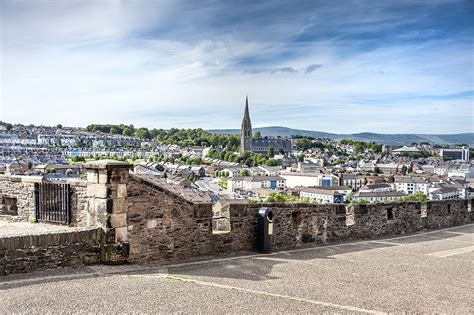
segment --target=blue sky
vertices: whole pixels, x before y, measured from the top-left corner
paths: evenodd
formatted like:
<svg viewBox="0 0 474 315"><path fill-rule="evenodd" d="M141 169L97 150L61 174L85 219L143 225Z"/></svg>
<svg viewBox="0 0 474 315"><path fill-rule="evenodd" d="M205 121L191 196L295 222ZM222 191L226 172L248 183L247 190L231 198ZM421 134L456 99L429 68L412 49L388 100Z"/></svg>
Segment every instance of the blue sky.
<svg viewBox="0 0 474 315"><path fill-rule="evenodd" d="M112 0L82 1L14 1L0 0L1 33L1 85L0 121L54 125L84 126L90 123L124 123L155 128L239 128L246 94L249 98L253 127L278 125L295 128L341 133L370 132L393 133L446 133L473 132L474 22L474 2L438 0L422 1L354 1L346 0L324 1L116 1Z"/></svg>

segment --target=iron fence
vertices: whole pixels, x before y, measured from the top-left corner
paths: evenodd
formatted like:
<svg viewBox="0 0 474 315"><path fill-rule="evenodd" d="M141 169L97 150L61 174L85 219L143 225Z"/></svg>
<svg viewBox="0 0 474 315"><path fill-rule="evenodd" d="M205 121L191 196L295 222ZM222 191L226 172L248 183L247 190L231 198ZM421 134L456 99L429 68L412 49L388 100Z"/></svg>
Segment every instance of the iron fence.
<svg viewBox="0 0 474 315"><path fill-rule="evenodd" d="M35 212L36 222L47 222L70 225L71 221L71 189L69 184L49 183L35 183Z"/></svg>

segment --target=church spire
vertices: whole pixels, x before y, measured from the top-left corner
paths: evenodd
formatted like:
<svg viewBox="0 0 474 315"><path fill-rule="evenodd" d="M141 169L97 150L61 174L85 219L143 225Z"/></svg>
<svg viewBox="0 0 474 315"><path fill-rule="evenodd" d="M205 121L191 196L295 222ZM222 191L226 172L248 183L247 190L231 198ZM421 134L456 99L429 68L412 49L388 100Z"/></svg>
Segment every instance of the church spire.
<svg viewBox="0 0 474 315"><path fill-rule="evenodd" d="M246 101L244 115L242 122L241 129L241 143L240 150L242 154L245 151L252 151L252 129L249 111L248 104L248 96L246 96Z"/></svg>
<svg viewBox="0 0 474 315"><path fill-rule="evenodd" d="M244 114L244 120L248 119L250 122L250 118L248 104L248 96L246 96L246 102Z"/></svg>

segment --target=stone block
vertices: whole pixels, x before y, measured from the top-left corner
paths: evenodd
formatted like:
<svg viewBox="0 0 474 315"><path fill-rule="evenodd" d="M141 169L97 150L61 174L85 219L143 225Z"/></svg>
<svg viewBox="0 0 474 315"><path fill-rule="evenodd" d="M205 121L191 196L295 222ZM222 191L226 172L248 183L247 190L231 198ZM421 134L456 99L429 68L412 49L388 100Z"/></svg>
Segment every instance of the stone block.
<svg viewBox="0 0 474 315"><path fill-rule="evenodd" d="M125 184L128 182L129 176L129 172L128 168L114 168L109 170L110 173L109 182L115 184Z"/></svg>
<svg viewBox="0 0 474 315"><path fill-rule="evenodd" d="M113 199L113 213L126 213L128 210L128 199L126 198L116 198L118 199Z"/></svg>
<svg viewBox="0 0 474 315"><path fill-rule="evenodd" d="M105 184L109 183L109 180L108 171L104 169L105 170L99 170L98 173L98 183L101 184Z"/></svg>
<svg viewBox="0 0 474 315"><path fill-rule="evenodd" d="M115 228L127 227L127 221L126 219L127 217L126 213L121 213L123 214L111 214L109 218L110 226L110 227Z"/></svg>
<svg viewBox="0 0 474 315"><path fill-rule="evenodd" d="M101 262L105 264L121 264L126 263L127 259L129 255L129 251L130 247L128 243L121 244L106 244L101 246Z"/></svg>
<svg viewBox="0 0 474 315"><path fill-rule="evenodd" d="M122 198L126 198L127 196L127 184L119 184L116 186L117 190L117 196L115 197Z"/></svg>
<svg viewBox="0 0 474 315"><path fill-rule="evenodd" d="M88 197L106 198L107 196L107 186L103 184L88 184L87 187L86 193Z"/></svg>
<svg viewBox="0 0 474 315"><path fill-rule="evenodd" d="M96 170L91 170L93 169L89 170L88 169L87 176L87 182L90 183L97 183L99 182L98 171Z"/></svg>
<svg viewBox="0 0 474 315"><path fill-rule="evenodd" d="M245 204L231 204L230 207L230 216L233 217L243 217L247 215L247 208ZM257 211L258 213L258 210Z"/></svg>
<svg viewBox="0 0 474 315"><path fill-rule="evenodd" d="M128 240L128 229L125 225L125 227L116 228L115 231L116 241L121 242L127 242Z"/></svg>
<svg viewBox="0 0 474 315"><path fill-rule="evenodd" d="M212 207L212 205L208 204L194 204L194 217L197 218L209 218L213 216Z"/></svg>
<svg viewBox="0 0 474 315"><path fill-rule="evenodd" d="M93 204L94 209L97 214L106 214L107 212L107 200L105 199L94 199Z"/></svg>
<svg viewBox="0 0 474 315"><path fill-rule="evenodd" d="M147 220L147 227L148 229L152 229L156 227L158 224L157 219L151 219Z"/></svg>
<svg viewBox="0 0 474 315"><path fill-rule="evenodd" d="M85 265L90 265L97 264L99 262L99 258L94 254L87 254L82 257L82 260Z"/></svg>
<svg viewBox="0 0 474 315"><path fill-rule="evenodd" d="M163 218L165 209L162 207L152 207L150 208L145 210L145 217L146 219Z"/></svg>

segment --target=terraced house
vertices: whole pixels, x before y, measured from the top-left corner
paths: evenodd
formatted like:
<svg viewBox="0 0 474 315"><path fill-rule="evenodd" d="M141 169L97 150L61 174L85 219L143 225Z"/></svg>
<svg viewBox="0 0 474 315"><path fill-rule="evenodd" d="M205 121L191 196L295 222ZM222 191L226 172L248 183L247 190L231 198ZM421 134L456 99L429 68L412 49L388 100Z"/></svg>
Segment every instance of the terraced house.
<svg viewBox="0 0 474 315"><path fill-rule="evenodd" d="M228 180L227 189L232 192L239 191L252 191L258 189L283 190L286 186L286 181L283 177L277 176L237 176Z"/></svg>

